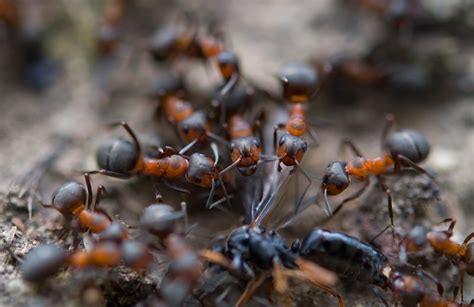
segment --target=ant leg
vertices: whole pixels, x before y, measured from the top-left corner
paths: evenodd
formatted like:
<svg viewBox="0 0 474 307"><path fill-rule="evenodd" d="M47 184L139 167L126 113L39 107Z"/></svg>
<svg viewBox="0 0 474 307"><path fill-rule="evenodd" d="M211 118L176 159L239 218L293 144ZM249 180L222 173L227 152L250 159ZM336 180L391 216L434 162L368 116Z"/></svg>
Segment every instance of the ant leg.
<svg viewBox="0 0 474 307"><path fill-rule="evenodd" d="M393 205L392 207L392 197L390 189L387 187L383 181L382 177L378 176L377 177L377 178L379 181L380 186L382 190L386 195L387 199L388 213L389 213L390 221L391 226L394 226Z"/></svg>
<svg viewBox="0 0 474 307"><path fill-rule="evenodd" d="M183 215L184 219L184 233L187 234L188 230L188 221L187 206L186 202L182 201L180 205L181 207L181 211Z"/></svg>
<svg viewBox="0 0 474 307"><path fill-rule="evenodd" d="M318 132L312 127L308 127L307 130L307 131L309 135L313 140L315 144L315 147L319 147L320 143L320 136Z"/></svg>
<svg viewBox="0 0 474 307"><path fill-rule="evenodd" d="M239 158L228 166L223 170L219 172L219 177L223 177L221 176L235 167L241 162L242 158L243 157L239 157Z"/></svg>
<svg viewBox="0 0 474 307"><path fill-rule="evenodd" d="M235 306L238 307L243 307L245 304L252 296L258 288L265 280L267 276L265 275L267 274L259 274L261 275L249 281L245 290L240 297Z"/></svg>
<svg viewBox="0 0 474 307"><path fill-rule="evenodd" d="M333 212L333 216L334 215L340 210L341 210L343 205L347 203L356 199L362 195L369 186L370 184L370 180L368 177L367 179L364 183L364 184L359 190L355 192L351 195L341 201L341 202L336 208Z"/></svg>
<svg viewBox="0 0 474 307"><path fill-rule="evenodd" d="M185 153L190 149L200 140L197 139L195 139L189 143L182 148L178 153L179 155L183 155Z"/></svg>
<svg viewBox="0 0 474 307"><path fill-rule="evenodd" d="M174 185L167 180L163 180L163 181L167 187L169 187L171 189L182 193L189 194L191 193L190 190L176 186L177 185Z"/></svg>
<svg viewBox="0 0 474 307"><path fill-rule="evenodd" d="M390 306L387 301L383 296L382 291L381 293L380 288L373 286L371 289L375 296L381 300L384 305L384 306L388 307Z"/></svg>
<svg viewBox="0 0 474 307"><path fill-rule="evenodd" d="M461 302L464 302L464 272L462 269L460 272L460 288L461 298Z"/></svg>
<svg viewBox="0 0 474 307"><path fill-rule="evenodd" d="M121 122L111 123L109 126L113 127L119 125L120 125L126 130L133 140L136 149L139 154L141 154L141 147L138 139L136 135L126 121L119 121Z"/></svg>
<svg viewBox="0 0 474 307"><path fill-rule="evenodd" d="M278 294L280 294L283 298L283 306L292 306L291 299L288 290L288 280L287 276L283 273L283 268L281 262L277 257L273 261L273 280L274 288Z"/></svg>
<svg viewBox="0 0 474 307"><path fill-rule="evenodd" d="M302 203L304 199L312 184L312 180L308 174L306 172L301 166L299 162L295 160L296 163L298 167L297 169L308 181L308 183L303 192L296 205L295 211L295 215L297 214Z"/></svg>
<svg viewBox="0 0 474 307"><path fill-rule="evenodd" d="M133 176L134 174L132 173L128 174L124 174L102 169L99 170L86 172L89 174L98 174L110 177L121 179L127 179Z"/></svg>
<svg viewBox="0 0 474 307"><path fill-rule="evenodd" d="M471 241L474 237L474 232L472 233L471 233L467 236L463 242L463 244L468 244L470 240Z"/></svg>
<svg viewBox="0 0 474 307"><path fill-rule="evenodd" d="M108 193L103 185L99 185L96 191L96 196L95 201L92 208L91 208L94 212L99 206L100 202L102 199L102 195L106 193Z"/></svg>
<svg viewBox="0 0 474 307"><path fill-rule="evenodd" d="M223 181L222 178L219 178L218 181L224 194L225 199L228 205L231 206L230 199Z"/></svg>
<svg viewBox="0 0 474 307"><path fill-rule="evenodd" d="M334 212L332 211L331 206L329 202L327 191L327 189L324 189L323 193L324 203L324 210L326 214L330 217L334 215L338 211L342 208L342 205L340 205L335 209L338 209Z"/></svg>
<svg viewBox="0 0 474 307"><path fill-rule="evenodd" d="M277 138L278 130L281 129L285 128L285 124L283 123L279 123L278 125L274 127L273 139L273 143L275 152L277 152Z"/></svg>
<svg viewBox="0 0 474 307"><path fill-rule="evenodd" d="M364 157L364 156L358 147L349 139L344 139L340 144L340 150L342 150L346 147L350 147L348 148L353 152L355 156L360 157Z"/></svg>
<svg viewBox="0 0 474 307"><path fill-rule="evenodd" d="M211 184L211 188L206 204L206 208L208 208L209 209L211 205L213 196L214 196L215 190L215 180L213 179Z"/></svg>
<svg viewBox="0 0 474 307"><path fill-rule="evenodd" d="M398 162L398 168L399 169L395 168L395 172L398 173L400 170L401 166L401 162L408 164L409 166L420 173L427 175L427 176L433 180L435 180L435 177L423 168L418 165L406 157L398 154L395 165L396 167Z"/></svg>
<svg viewBox="0 0 474 307"><path fill-rule="evenodd" d="M209 249L205 249L200 252L200 257L204 259L206 261L215 264L217 264L224 267L230 271L235 271L235 269L229 259L222 254L211 250Z"/></svg>
<svg viewBox="0 0 474 307"><path fill-rule="evenodd" d="M238 73L233 73L231 76L231 77L221 90L220 93L221 96L224 96L232 90L237 83L240 77L240 74Z"/></svg>
<svg viewBox="0 0 474 307"><path fill-rule="evenodd" d="M86 184L87 192L87 200L85 206L86 204L86 209L90 208L92 204L92 200L93 196L91 183L90 179L90 175L88 173L84 173L84 179Z"/></svg>
<svg viewBox="0 0 474 307"><path fill-rule="evenodd" d="M225 146L229 146L229 142L221 137L211 132L206 132L207 136L216 141L220 143Z"/></svg>
<svg viewBox="0 0 474 307"><path fill-rule="evenodd" d="M392 227L394 226L390 225L390 224L385 227L384 227L382 231L381 231L372 238L372 239L368 242L372 245L375 241L376 240L386 231L390 228L394 228Z"/></svg>
<svg viewBox="0 0 474 307"><path fill-rule="evenodd" d="M385 118L385 122L384 126L382 130L381 143L382 149L383 149L390 131L393 127L395 122L395 118L393 114L387 114Z"/></svg>

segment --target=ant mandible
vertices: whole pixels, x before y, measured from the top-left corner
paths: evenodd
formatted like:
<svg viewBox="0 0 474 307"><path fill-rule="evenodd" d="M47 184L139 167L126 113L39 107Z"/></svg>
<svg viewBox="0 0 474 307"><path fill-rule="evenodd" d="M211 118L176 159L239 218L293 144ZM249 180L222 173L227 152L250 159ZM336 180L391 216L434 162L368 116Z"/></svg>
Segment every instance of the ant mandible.
<svg viewBox="0 0 474 307"><path fill-rule="evenodd" d="M430 146L427 140L420 132L409 129L401 129L389 135L390 130L394 123L394 116L389 114L386 118L386 124L383 130L382 137L382 143L386 152L384 156L372 159L363 158L361 153L355 145L347 139L343 144L349 146L356 155L354 159L347 163L339 161L331 162L328 166L322 180L321 188L323 192L326 212L329 216L334 215L342 209L343 205L355 199L361 195L369 185L370 181L370 175L376 176L384 193L386 194L391 226L394 226L391 193L387 186L383 183L381 175L386 174L393 165L394 173L399 173L402 166L408 166L421 173L427 174L430 178L434 178L429 173L417 164L426 159L430 150ZM364 186L345 199L332 212L327 195L337 195L341 193L350 185L351 177L365 182Z"/></svg>

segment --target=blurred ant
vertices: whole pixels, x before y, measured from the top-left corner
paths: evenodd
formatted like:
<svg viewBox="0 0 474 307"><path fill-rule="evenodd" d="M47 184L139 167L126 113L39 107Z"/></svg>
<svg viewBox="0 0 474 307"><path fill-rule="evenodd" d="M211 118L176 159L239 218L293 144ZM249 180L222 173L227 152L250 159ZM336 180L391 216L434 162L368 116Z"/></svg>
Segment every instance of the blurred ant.
<svg viewBox="0 0 474 307"><path fill-rule="evenodd" d="M461 301L463 301L464 297L463 285L464 277L464 272L471 276L474 276L474 242L470 242L474 237L474 232L469 234L464 240L463 243L457 243L451 239L456 222L455 220L448 218L441 222L444 223L450 223L447 230L433 230L429 231L425 228L420 226L416 227L405 237L400 242L400 252L402 261L406 261L407 253L412 253L421 251L427 246L429 246L437 253L444 256L460 269Z"/></svg>
<svg viewBox="0 0 474 307"><path fill-rule="evenodd" d="M41 283L46 279L54 275L63 267L66 262L66 251L61 247L54 244L44 244L34 247L22 260L9 250L10 254L15 258L15 260L21 264L20 271L24 280L33 283Z"/></svg>
<svg viewBox="0 0 474 307"><path fill-rule="evenodd" d="M257 289L269 276L271 270L273 278L273 287L284 299L287 305L291 304L288 288L288 277L294 278L308 282L337 298L340 306L345 306L341 297L331 286L335 283L336 279L334 274L306 260L293 253L279 234L252 223L251 225L246 225L236 228L229 234L225 246L217 248L203 250L200 256L207 261L221 266L241 278L251 278L235 306L243 306L250 299Z"/></svg>
<svg viewBox="0 0 474 307"><path fill-rule="evenodd" d="M161 284L160 292L166 298L165 288L172 285L180 285L185 289L179 299L181 305L184 299L199 282L201 275L201 264L198 256L194 249L185 239L182 234L178 233L176 227L176 221L184 217L186 222L186 203L181 203L182 211L175 211L171 205L163 203L161 195L157 195L157 203L149 206L145 209L140 220L140 227L144 230L160 239L160 243L164 248L171 262L169 266L168 272Z"/></svg>
<svg viewBox="0 0 474 307"><path fill-rule="evenodd" d="M83 185L77 182L69 182L64 184L53 193L52 197L51 204L46 204L42 203L43 207L56 209L60 213L62 214L67 221L76 220L84 227L93 233L99 233L105 230L112 222L110 216L104 211L98 207L102 195L106 190L101 184L97 189L94 205L92 207L93 195L89 174L85 173L84 178L86 184L87 192Z"/></svg>
<svg viewBox="0 0 474 307"><path fill-rule="evenodd" d="M380 288L385 290L390 289L394 294L398 302L415 305L425 300L431 300L440 302L444 302L444 299L440 298L443 292L443 287L432 275L416 267L405 264L403 266L415 271L436 284L438 293L427 290L418 278L398 271L385 255L370 245L356 238L341 232L332 231L315 228L311 231L301 240L294 241L291 247L292 252L304 259L312 262L338 274L342 277L348 278L352 281L356 281L373 285L377 287L373 289L375 294L388 306L387 302L380 295L376 290Z"/></svg>
<svg viewBox="0 0 474 307"><path fill-rule="evenodd" d="M222 180L222 176L227 170L219 172L217 165L219 160L219 156L218 149L215 143L211 143L211 148L214 155L214 160L200 153L193 153L190 157L186 157L181 154L187 149L186 147L177 153L171 146L160 150L158 158L151 158L145 157L142 153L141 146L135 134L126 122L117 123L122 126L132 138L133 142L120 138L101 144L97 151L97 159L99 170L87 172L90 174L94 174L98 173L104 175L117 178L124 179L141 174L155 177L176 178L185 178L187 182L199 187L211 189L206 206L211 208L211 203L215 190L217 184L219 184L228 202L228 197L226 189Z"/></svg>
<svg viewBox="0 0 474 307"><path fill-rule="evenodd" d="M122 18L125 10L125 4L123 0L108 0L105 4L103 15L103 19L101 25L97 34L97 46L98 50L101 55L108 56L114 53L118 47L119 43L118 25Z"/></svg>
<svg viewBox="0 0 474 307"><path fill-rule="evenodd" d="M159 100L160 104L158 111L163 112L169 122L176 126L181 137L188 143L180 152L184 153L197 144L204 144L208 143L209 138L227 145L227 142L211 131L206 114L202 111L195 111L189 102L182 99L183 84L180 77L172 74L166 74L164 77L159 79L154 86L152 97Z"/></svg>
<svg viewBox="0 0 474 307"><path fill-rule="evenodd" d="M419 172L427 175L431 178L434 178L429 173L417 164L426 159L430 150L430 146L427 140L420 132L409 129L401 129L389 135L390 130L394 123L394 116L389 114L386 118L386 124L383 130L382 137L382 143L385 148L385 152L384 156L372 159L366 159L351 141L347 140L342 145L348 145L357 157L347 163L339 161L331 162L328 166L322 180L321 188L323 192L326 211L327 215L335 215L338 211L342 209L343 205L359 197L369 185L370 181L370 175L376 176L384 193L386 194L391 226L393 226L393 216L391 192L384 183L381 176L387 173L389 169L393 166L395 174L399 173L402 166L408 166ZM343 192L350 184L352 177L365 182L362 188L343 200L332 213L327 195L337 195Z"/></svg>
<svg viewBox="0 0 474 307"><path fill-rule="evenodd" d="M17 5L16 1L12 0L0 0L0 20L1 22L6 24L9 28L16 28L19 26L20 22L19 14Z"/></svg>

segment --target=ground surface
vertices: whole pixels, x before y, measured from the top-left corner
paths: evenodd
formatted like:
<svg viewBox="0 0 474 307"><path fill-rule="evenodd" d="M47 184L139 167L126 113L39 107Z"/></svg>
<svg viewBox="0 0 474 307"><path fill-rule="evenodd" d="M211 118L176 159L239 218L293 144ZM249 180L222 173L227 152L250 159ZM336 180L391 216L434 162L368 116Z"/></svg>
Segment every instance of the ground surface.
<svg viewBox="0 0 474 307"><path fill-rule="evenodd" d="M145 96L156 67L147 59L141 59L133 71L102 63L101 70L93 65L90 39L98 19L96 8L81 1L50 1L39 11L57 17L51 37L51 50L61 61L62 67L59 80L53 87L41 93L30 91L11 81L4 69L1 76L0 165L0 240L11 243L15 253L22 257L34 245L54 239L60 226L58 214L40 208L36 198L32 201L33 217L28 219L28 194L22 196L15 183L23 183L21 177L31 178L31 169L57 149L64 140L69 140L59 157L41 180L39 192L46 202L54 190L67 179L81 180L79 170L95 168L94 152L99 140L111 133L104 128L104 123L117 119L126 119L142 136L164 135L168 127L157 125L153 115L155 106ZM333 100L325 94L315 104L311 112L330 123L320 131L321 146L308 152L304 163L315 177L320 178L328 162L337 159L346 159L350 156L337 151L341 137L351 137L369 158L380 154L379 137L386 112L394 113L400 126L418 129L426 135L432 145L432 151L424 166L438 175L439 184L435 186L423 176L405 174L399 179L390 177L388 183L394 194L396 223L403 225L418 223L429 225L448 217L458 219L455 239L461 240L472 228L473 211L474 119L473 96L461 93L425 95L421 98L396 98L376 93L357 100ZM198 10L201 16L217 15L241 59L244 73L269 89L278 85L270 76L286 63L339 53L361 54L368 45L382 35L379 20L369 15L347 9L330 0L278 1L176 1L171 8L166 1L159 2L142 0L134 2L124 20L125 42L137 42L150 34L155 26L171 22L178 9ZM158 277L143 278L123 269L100 273L100 277L85 273L73 277L68 271L38 290L21 281L16 263L5 252L0 252L0 305L96 304L125 305L136 303L150 294ZM383 196L378 188L373 188L363 198L326 226L369 239L388 222ZM105 208L133 226L145 206L153 201L152 183L144 179L126 182L100 178L93 183L107 185L110 196L104 203ZM237 226L241 222L218 211L207 212L199 206L190 209L191 223L197 225L189 237L199 247L207 246L217 234L228 234L229 225ZM470 80L474 79L473 41L457 40L446 34L417 42L414 47L441 48L455 69L462 67ZM216 74L207 77L201 64L189 63L181 67L194 91L201 93L219 80ZM381 305L380 300L371 297L369 288L348 283L339 287L349 306ZM333 299L309 287L294 284L294 297L299 305L336 305ZM301 219L286 231L289 239L303 234L319 223L323 216L321 209L312 206ZM456 284L452 270L444 269L436 272L449 289ZM389 236L378 243L387 248L391 245ZM110 86L115 89L109 100L103 98ZM466 292L468 298L474 298L473 287L468 285ZM433 192L439 189L441 200L435 200ZM291 204L293 197L283 200L283 205ZM125 45L122 52L125 56L131 50ZM213 301L208 298L205 302L211 306ZM113 81L103 81L104 75ZM312 191L319 185L315 181Z"/></svg>

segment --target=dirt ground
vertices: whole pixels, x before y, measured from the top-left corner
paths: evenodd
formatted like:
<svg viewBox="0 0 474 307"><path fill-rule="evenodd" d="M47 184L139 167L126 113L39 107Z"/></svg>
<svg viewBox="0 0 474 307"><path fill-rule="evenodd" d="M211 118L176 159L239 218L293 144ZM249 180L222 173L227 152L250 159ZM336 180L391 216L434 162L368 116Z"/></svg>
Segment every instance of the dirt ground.
<svg viewBox="0 0 474 307"><path fill-rule="evenodd" d="M232 46L240 57L244 74L268 89L277 90L278 82L271 77L286 63L307 61L336 54L360 55L385 34L379 18L331 0L217 1L157 1L141 0L130 3L121 26L124 42L115 58L97 63L93 55L93 39L100 17L100 2L76 0L48 0L40 4L24 0L26 11L39 12L51 30L48 36L48 50L60 65L59 76L53 86L42 92L27 89L13 78L14 72L6 56L1 58L0 81L0 242L11 244L13 252L21 257L35 245L54 240L61 226L59 214L41 208L38 197L20 193L23 187L41 176L37 192L46 203L59 185L68 180L82 180L80 171L95 169L95 148L104 137L124 134L120 131L107 130L104 124L117 119L127 120L143 139L162 145L171 128L157 122L154 116L156 106L147 97L154 74L166 68L154 64L148 57L138 56L132 66L121 65L133 47L148 37L156 27L174 23L182 10L193 12L202 19L216 15ZM402 230L419 223L430 226L450 216L457 220L454 239L460 241L473 230L474 164L474 52L473 35L459 38L445 32L416 39L412 46L423 58L428 51L440 52L452 71L462 72L463 89L440 91L442 83L420 96L401 97L375 91L355 98L344 96L337 98L324 91L311 107L311 115L328 122L319 131L321 145L305 154L304 167L315 177L310 194L315 192L327 164L331 161L350 158L349 153L341 153L338 148L342 138L352 138L369 158L380 154L380 135L386 113L393 113L399 126L420 130L432 145L430 156L422 165L438 176L435 184L425 176L408 172L386 180L394 196L395 220ZM33 287L22 281L17 264L5 251L0 251L0 305L134 305L153 293L165 269L160 267L152 276L143 277L124 268L76 274L67 271L41 287ZM340 230L368 240L388 223L384 194L375 186L324 227ZM125 182L106 178L94 178L94 185L105 184L109 193L102 206L128 224L135 225L144 207L154 201L153 182L144 178ZM229 225L238 226L241 220L217 210L208 211L197 205L190 208L190 224L195 226L189 237L196 247L206 247L219 235L228 235ZM187 62L176 65L185 75L192 92L201 97L220 82L215 69L207 69L200 63ZM381 300L372 295L369 286L343 283L338 287L348 306L382 306ZM333 298L309 286L292 283L292 295L298 306L337 306ZM283 232L288 240L301 236L315 226L322 226L323 210L312 205L299 220ZM430 267L450 293L457 284L457 272L441 258L434 258L439 264ZM222 291L223 284L205 285L198 291L206 306L215 305L214 296ZM428 8L447 16L462 1L453 1L448 5L442 1L429 0ZM44 174L31 171L59 149L59 153ZM387 234L377 243L388 253L393 250L393 242ZM465 299L474 298L472 277L466 277ZM228 297L235 297L243 288L243 284L230 280L234 286ZM294 199L291 195L282 200L281 207L289 206ZM214 287L216 294L202 295ZM190 300L189 305L199 305L198 300ZM288 184L289 194L293 193L293 184ZM28 206L32 206L32 219L28 214ZM208 283L216 282L219 277L212 277ZM232 209L234 214L242 213L240 209ZM391 294L385 293L387 300L392 301ZM256 299L252 305L264 304Z"/></svg>

